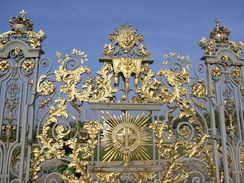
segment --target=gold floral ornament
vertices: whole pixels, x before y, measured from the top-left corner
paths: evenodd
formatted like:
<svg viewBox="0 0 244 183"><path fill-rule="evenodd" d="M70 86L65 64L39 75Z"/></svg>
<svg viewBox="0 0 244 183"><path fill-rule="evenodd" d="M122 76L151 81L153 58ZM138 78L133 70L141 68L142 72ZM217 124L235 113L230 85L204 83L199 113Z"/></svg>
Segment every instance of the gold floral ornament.
<svg viewBox="0 0 244 183"><path fill-rule="evenodd" d="M230 29L228 27L224 26L220 26L220 20L216 18L215 20L216 24L216 27L211 30L210 35L210 39L208 40L204 37L199 41L199 45L203 50L204 48L204 53L207 55L213 55L218 51L221 46L227 47L233 51L239 56L240 56L243 54L242 49L244 46L243 42L240 41L237 43L228 39L230 33Z"/></svg>
<svg viewBox="0 0 244 183"><path fill-rule="evenodd" d="M192 85L191 88L191 92L194 96L198 98L202 98L206 96L206 89L204 85L202 84L196 83Z"/></svg>
<svg viewBox="0 0 244 183"><path fill-rule="evenodd" d="M22 51L19 47L15 47L14 50L14 54L17 55Z"/></svg>
<svg viewBox="0 0 244 183"><path fill-rule="evenodd" d="M39 86L38 84L38 88L37 90L39 94L43 96L47 96L53 94L55 91L55 87L53 83L53 81L49 80L45 81L43 81Z"/></svg>
<svg viewBox="0 0 244 183"><path fill-rule="evenodd" d="M39 108L44 108L47 104L48 106L48 103L52 102L52 97L50 95L54 94L56 91L56 86L54 85L54 81L50 80L47 79L47 75L41 75L39 80L38 81L37 86L37 90L38 96L45 96L45 97L41 102L40 100ZM46 97L46 96L50 96L51 97Z"/></svg>
<svg viewBox="0 0 244 183"><path fill-rule="evenodd" d="M103 52L102 52L104 56L129 56L146 57L150 55L151 54L148 50L147 52L147 47L145 46L141 43L143 40L143 36L135 32L138 31L132 27L132 26L128 24L125 24L120 26L120 27L116 29L116 32L111 33L109 38L112 42L110 44L106 44L105 43Z"/></svg>
<svg viewBox="0 0 244 183"><path fill-rule="evenodd" d="M30 40L29 41L30 45L34 48L42 46L41 45L41 44L39 40L40 39L34 38Z"/></svg>
<svg viewBox="0 0 244 183"><path fill-rule="evenodd" d="M207 94L206 87L205 83L203 79L199 79L201 80L198 80L198 83L194 83L194 84L189 87L191 87L191 91L190 96L195 106L199 108L200 109L208 110L206 109L208 108L204 105L207 103Z"/></svg>
<svg viewBox="0 0 244 183"><path fill-rule="evenodd" d="M4 72L5 71L9 68L9 64L8 61L4 60L3 60L1 61L0 62L0 70Z"/></svg>
<svg viewBox="0 0 244 183"><path fill-rule="evenodd" d="M240 78L241 74L241 71L239 67L235 67L231 72L232 72L232 76L235 83L239 85L241 90L242 90L242 94L243 92L243 85L240 83L242 83L241 80L241 76Z"/></svg>
<svg viewBox="0 0 244 183"><path fill-rule="evenodd" d="M219 67L214 67L212 70L212 74L213 76L218 78L221 74L222 73Z"/></svg>
<svg viewBox="0 0 244 183"><path fill-rule="evenodd" d="M25 60L23 64L22 65L23 69L28 72L29 71L31 71L34 67L34 63L32 61L28 60L26 62Z"/></svg>
<svg viewBox="0 0 244 183"><path fill-rule="evenodd" d="M237 67L236 68L232 70L232 74L234 78L239 78L240 76L240 69L241 68Z"/></svg>

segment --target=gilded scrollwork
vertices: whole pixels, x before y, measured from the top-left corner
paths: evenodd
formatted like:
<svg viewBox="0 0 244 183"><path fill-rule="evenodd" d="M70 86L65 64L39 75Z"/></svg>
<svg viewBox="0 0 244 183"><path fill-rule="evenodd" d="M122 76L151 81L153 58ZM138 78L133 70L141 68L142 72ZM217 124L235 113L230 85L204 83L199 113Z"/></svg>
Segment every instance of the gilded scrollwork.
<svg viewBox="0 0 244 183"><path fill-rule="evenodd" d="M103 182L103 181L110 182L118 183L120 182L118 178L118 177L120 174L121 173L112 172L110 173L97 173L96 175L97 179L98 179Z"/></svg>
<svg viewBox="0 0 244 183"><path fill-rule="evenodd" d="M167 169L166 171L162 173L162 177L161 178L158 182L159 183L165 183L172 182L176 182L176 183L184 181L189 175L189 172L188 174L187 169L184 164L175 159L174 159L170 161L172 162L167 162L166 167L167 165ZM176 176L173 176L173 173L180 170L180 174L179 172Z"/></svg>
<svg viewBox="0 0 244 183"><path fill-rule="evenodd" d="M241 149L240 156L240 166L243 171L244 169L244 149ZM242 148L243 148L243 147L242 146Z"/></svg>
<svg viewBox="0 0 244 183"><path fill-rule="evenodd" d="M156 173L154 172L146 172L148 173L142 172L136 172L134 173L135 175L135 183L141 183L148 182L148 180L152 181L156 176Z"/></svg>
<svg viewBox="0 0 244 183"><path fill-rule="evenodd" d="M216 27L210 31L210 39L202 38L199 42L200 47L204 50L206 65L200 64L200 68L196 69L198 64L194 64L194 76L190 74L192 63L190 57L172 52L164 55L163 67L154 73L150 66L154 60L147 57L151 54L146 47L142 44L144 37L140 34L130 24L124 24L109 35L110 43L104 45L103 57L98 60L104 64L95 76L90 76L91 71L84 63L88 60L86 54L82 50L73 49L70 54L63 55L57 51L59 66L53 73L51 60L44 58L40 59L42 52L42 41L47 37L43 31L33 32L33 22L25 17L26 12L22 11L19 16L10 18L11 31L0 34L0 49L5 56L0 59L0 69L1 87L5 86L3 96L1 132L2 153L5 158L5 152L15 154L11 160L3 161L3 164L20 165L20 169L30 170L30 181L34 182L44 174L53 174L61 180L73 183L108 182L134 182L138 183L155 182L201 182L224 182L226 177L233 181L241 178L240 172L244 170L243 127L243 101L238 99L243 99L243 79L242 74L243 58L239 58L242 54L243 43L229 40L230 29L224 26L220 26L220 21L216 19ZM6 166L7 170L3 176L6 180L15 179L12 169ZM31 170L29 166L30 157L25 161L25 156L21 156L22 162L18 164L16 160L20 161L20 152L28 155L32 148ZM92 108L92 116L86 116L86 108L88 104ZM41 67L45 68L45 74L36 82ZM208 75L208 84L199 76L206 71ZM32 144L33 133L37 133L37 143ZM46 162L54 163L53 167L46 169ZM46 69L45 59L51 62L50 68ZM31 127L35 125L34 118L38 121L36 129ZM38 104L38 112L34 111ZM130 86L134 80L134 87ZM208 101L210 107L205 106ZM49 103L53 105L48 108ZM121 115L117 115L118 110ZM207 146L212 145L212 149ZM121 97L121 101L117 97Z"/></svg>
<svg viewBox="0 0 244 183"><path fill-rule="evenodd" d="M30 173L30 179L33 181L37 179L38 177L38 172L42 169L39 166L40 163L45 161L45 158L42 156L43 150L38 150L40 149L36 148L32 150L33 157L32 161L32 165Z"/></svg>
<svg viewBox="0 0 244 183"><path fill-rule="evenodd" d="M163 82L159 79L154 78L155 74L151 69L148 64L144 64L142 67L141 74L142 83L141 87L136 90L136 92L138 95L139 96L135 96L133 99L135 103L139 103L146 102L144 103L151 102L158 102L163 101L161 102L166 102L168 94L166 93L169 89L165 84L164 82ZM158 92L158 96L157 94Z"/></svg>
<svg viewBox="0 0 244 183"><path fill-rule="evenodd" d="M77 138L70 139L65 142L64 137L70 133L70 130L66 130L63 126L58 124L59 121L58 118L63 118L67 119L71 115L67 111L67 105L65 104L66 100L62 98L59 98L55 101L58 107L51 106L49 110L49 115L45 121L43 128L42 134L38 135L41 143L41 149L33 149L33 155L31 177L33 182L38 176L37 175L38 171L40 171L39 164L44 161L50 159L56 159L54 158L60 159L65 156L64 146L68 146L71 150L71 154L69 154L71 161L68 165L69 168L75 168L76 170L75 172L81 174L80 178L78 178L73 174L69 174L68 170L64 171L61 176L64 180L68 180L70 182L91 182L91 179L86 169L88 162L84 160L90 157L94 152L95 146L97 142L96 137L97 133L101 130L102 127L98 121L89 121L84 125L84 129L88 130L89 138L86 144L82 145L78 144ZM56 133L55 137L50 137L48 132L54 127ZM74 121L77 121L75 117L71 116Z"/></svg>
<svg viewBox="0 0 244 183"><path fill-rule="evenodd" d="M129 176L133 177L132 179L131 177L129 181L137 183L145 183L149 181L149 180L151 181L156 177L156 173L154 172L134 172L129 174L131 175ZM121 182L119 177L123 176L122 173L112 172L108 172L110 173L96 173L96 176L99 181L106 182L106 183L111 182L117 183Z"/></svg>
<svg viewBox="0 0 244 183"><path fill-rule="evenodd" d="M180 54L175 58L176 53L171 53L168 55L163 56L168 59L162 64L166 65L169 61L173 61L176 66L181 68L176 68L174 69L179 69L181 70L177 72L166 69L161 69L157 72L158 76L164 76L168 85L168 86L160 79L158 79L154 78L155 74L151 70L148 65L148 64L143 65L142 70L141 78L142 82L142 86L135 91L140 95L137 98L144 102L146 102L170 103L170 104L176 101L181 101L182 97L186 95L187 91L185 87L181 87L184 85L189 83L190 81L189 68L191 60L187 57L185 57ZM185 59L186 61L186 67L181 67ZM173 90L170 90L170 87L173 87ZM176 63L175 61L180 61Z"/></svg>
<svg viewBox="0 0 244 183"><path fill-rule="evenodd" d="M174 130L164 121L156 121L149 126L154 131L156 138L156 142L158 149L159 154L165 159L172 159L167 162L166 170L162 172L162 176L160 182L180 182L186 179L189 175L187 169L187 165L179 161L179 158L182 157L179 149L184 149L184 153L186 157L190 158L197 157L201 157L203 148L205 146L206 142L207 135L201 134L201 130L199 130L199 137L195 138L196 139L191 139L189 130L186 130L185 125L182 129L182 133L179 132L179 135L184 138L184 140L176 139L173 133ZM201 125L195 128L197 129L201 129ZM177 175L173 174L178 171Z"/></svg>
<svg viewBox="0 0 244 183"><path fill-rule="evenodd" d="M209 147L208 149L206 148L203 152L203 159L206 163L206 166L209 170L208 174L212 177L215 177L216 173L216 168L214 164L214 160L213 158L212 151ZM214 178L212 182L215 183L216 181Z"/></svg>
<svg viewBox="0 0 244 183"><path fill-rule="evenodd" d="M112 86L112 82L111 80L113 76L113 69L112 65L108 63L104 63L104 64L100 71L97 72L98 76L99 77L91 77L87 78L82 86L82 87L84 90L82 94L85 97L86 101L99 102L113 102L115 98L114 93L117 93L117 89Z"/></svg>
<svg viewBox="0 0 244 183"><path fill-rule="evenodd" d="M132 26L125 24L110 35L111 43L106 45L102 55L106 56L102 67L95 77L89 77L90 69L82 64L88 59L84 52L74 49L70 54L62 56L61 52L56 52L60 66L54 73L55 77L51 78L46 74L42 75L38 83L37 91L40 96L47 97L56 93L60 84L60 97L55 101L55 105L49 108L49 114L44 122L42 133L38 137L41 143L41 149L33 150L33 157L32 181L37 178L40 163L49 159L60 159L65 156L68 160L65 165L66 170L61 173L61 178L69 182L92 182L94 177L101 182L118 182L121 172L92 172L91 166L97 166L88 158L94 157L95 149L103 143L105 155L99 158L108 163L118 157L124 162L124 167L129 166L132 158L142 161L147 160L151 161L146 149L142 146L150 139L147 131L153 131L158 155L163 159L164 167L159 170L159 175L155 172L131 172L134 177L134 182L145 182L149 180L159 182L182 182L190 176L188 165L181 159L202 159L206 163L210 173L214 176L215 168L209 151L205 151L208 135L205 122L197 110L207 110L205 105L207 93L205 81L198 77L190 77L190 70L192 61L189 57L171 52L165 55L163 65L170 65L169 69L165 67L154 73L149 66L152 61L143 61L144 57L151 55L141 43L144 37L136 33ZM81 139L79 134L68 139L71 130L60 123L60 118L64 119L64 125L69 118L78 125L78 120L68 112L67 105L70 105L80 113L83 102L113 102L117 102L115 94L118 93L119 83L119 74L123 76L122 80L126 83L122 90L126 94L122 98L124 104L134 103L165 104L170 110L171 119L166 121L152 120L148 129L148 123L151 113L140 115L133 119L126 108L120 117L113 116L108 113L104 114L103 122L110 126L105 136L100 121L91 121L85 122L82 130L86 131L88 138ZM134 91L129 84L129 79L135 76L136 94L128 103L128 93ZM25 71L31 71L31 63L25 61L22 66ZM40 109L52 100L50 96L39 105ZM238 69L233 69L232 74L235 79L239 80ZM220 78L220 74L212 69L212 77ZM69 153L65 152L64 147L68 148ZM52 130L52 136L47 132ZM190 86L190 92L186 88Z"/></svg>
<svg viewBox="0 0 244 183"><path fill-rule="evenodd" d="M33 182L37 177L37 174L40 169L38 166L40 163L47 159L57 158L60 159L65 153L64 148L63 150L64 142L60 135L59 137L58 135L56 139L49 137L48 133L50 129L50 125L54 123L57 123L58 121L57 117L61 117L68 118L68 113L66 110L67 106L65 104L65 100L61 98L57 98L59 99L56 99L57 107L51 106L49 111L49 115L44 124L42 134L36 137L39 138L42 146L41 145L41 150L35 149L31 152L33 152L32 166L31 177ZM44 154L46 155L44 157L43 153Z"/></svg>
<svg viewBox="0 0 244 183"><path fill-rule="evenodd" d="M191 99L194 105L200 109L206 110L206 108L203 103L198 102L196 99L203 99L206 103L206 89L204 80L199 79L194 81L194 82L191 86L191 94L189 99L187 98L188 94L185 85L187 86L190 83L189 66L191 66L191 61L189 57L185 57L180 54L176 57L175 52L164 56L168 59L162 64L167 64L170 60L177 68L171 67L174 70L162 69L158 72L158 76L163 76L167 79L165 83L160 79L155 79L153 74L146 64L144 66L146 71L142 76L142 83L143 81L142 87L137 90L139 97L143 102L156 102L173 104L172 110L180 109L178 115L172 119L170 127L166 122L160 121L156 121L149 126L154 130L159 154L165 159L171 158L171 161L167 163L166 171L162 172L161 182L179 182L186 179L189 175L187 172L187 165L179 161L179 157L181 157L179 149L184 149L184 155L189 158L200 158L203 154L203 150L206 144L208 136L205 131L202 123L191 103ZM181 120L186 118L188 122L178 122L176 130L174 128L176 121ZM175 138L177 133L181 138ZM173 172L178 172L178 174L174 176ZM194 130L195 135L193 135L193 128ZM182 67L184 63L186 67ZM169 141L172 143L167 143Z"/></svg>
<svg viewBox="0 0 244 183"><path fill-rule="evenodd" d="M80 83L82 78L82 75L86 73L90 73L90 71L87 66L79 66L79 62L78 58L81 57L80 60L82 64L83 60L83 56L85 58L83 51L78 54L77 53L73 51L71 55L65 55L63 59L60 55L60 60L57 62L61 63L61 65L58 70L55 71L56 76L56 80L61 83L61 82L65 84L61 86L60 92L62 93L66 93L68 97L68 101L73 101L77 100L80 102L84 101L86 99L77 88L78 83ZM74 68L69 69L69 64L71 64L70 66L73 67L73 61L76 65L75 64ZM57 52L57 56L59 55Z"/></svg>
<svg viewBox="0 0 244 183"><path fill-rule="evenodd" d="M160 77L165 77L165 81L161 78L155 78L156 74L150 69L149 64L146 63L141 66L140 75L142 81L141 86L136 92L138 95L133 98L135 103L160 103L173 105L172 110L180 109L179 113L172 121L172 125L170 125L165 122L156 121L149 126L154 131L159 155L164 159L172 159L167 162L165 171L162 172L160 182L165 182L170 181L179 182L186 179L189 175L187 171L187 166L178 159L183 156L179 152L184 148L185 157L192 158L201 158L208 135L204 132L204 128L195 110L192 106L191 101L200 109L205 109L203 104L197 103L195 99L204 99L206 95L206 87L204 81L200 79L196 80L191 86L191 94L188 100L188 93L185 86L191 83L190 79L189 68L191 64L191 59L187 56L183 56L180 54L171 53L165 56L166 60L164 64L171 62L176 66L169 70L165 68L160 70L157 74ZM45 122L44 131L49 131L51 123L57 123L57 117L62 117L67 118L69 115L66 110L65 101L72 102L78 101L81 103L85 101L106 102L112 102L117 89L113 88L111 79L114 75L114 67L109 63L105 63L98 73L98 77L88 77L81 86L82 90L77 88L82 79L83 74L89 74L90 70L85 66L78 66L68 69L68 64L73 61L77 63L78 55L82 57L84 53L80 51L73 51L75 59L73 60L72 54L64 57L57 51L57 55L60 59L61 66L55 72L57 82L62 83L60 92L67 95L67 99L60 99L56 101L57 108L51 107L49 116ZM68 157L72 160L68 165L68 169L63 172L61 176L64 180L71 182L91 182L91 178L87 170L88 161L83 161L92 156L97 143L96 137L102 128L98 121L90 121L84 125L83 129L87 130L89 137L85 145L79 145L77 138L71 139L64 141L63 139L69 132L62 126L56 124L56 139L47 137L47 133L39 135L45 155L45 159L56 158L60 158L66 154L63 150L63 146L68 146L72 152ZM42 96L47 96L55 92L55 86L51 80L47 80L47 76L43 75L38 85L38 91ZM96 175L98 179L106 181L109 177L117 181L119 175L111 173L100 173ZM128 122L122 125L118 124L116 128L118 132L125 128L136 131ZM142 182L153 177L137 174L138 182ZM177 126L176 130L173 124L178 119L185 119L186 117L189 123L181 122ZM129 156L124 156L125 166L130 160ZM70 173L70 169L75 169L75 173L81 175L77 177L74 173ZM118 119L113 120L108 117L107 122L114 121L118 121ZM122 146L118 151L127 152ZM182 138L174 139L177 135ZM114 140L109 144L116 144ZM36 157L36 161L40 161L40 158ZM109 155L106 160L111 160ZM36 173L32 172L34 178ZM195 129L194 136L192 129ZM209 169L214 167L209 165ZM34 167L37 172L39 169ZM177 175L173 174L178 171Z"/></svg>

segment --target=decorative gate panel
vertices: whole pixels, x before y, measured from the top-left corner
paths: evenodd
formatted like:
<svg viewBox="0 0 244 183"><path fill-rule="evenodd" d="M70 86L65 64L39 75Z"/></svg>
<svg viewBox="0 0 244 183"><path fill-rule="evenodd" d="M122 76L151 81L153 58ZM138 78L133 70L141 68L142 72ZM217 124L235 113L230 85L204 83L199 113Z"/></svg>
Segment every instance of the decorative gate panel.
<svg viewBox="0 0 244 183"><path fill-rule="evenodd" d="M6 56L0 56L1 85L5 85L6 89L1 91L1 95L4 99L1 111L8 110L8 117L1 116L2 134L0 157L2 166L0 170L3 182L28 180L32 182L129 182L241 182L243 173L243 149L242 76L242 59L239 58L243 44L228 41L228 28L219 25L217 20L216 28L211 31L210 40L202 38L199 44L204 50L206 54L203 58L207 64L194 64L190 57L172 52L164 55L162 66L156 73L149 67L154 63L146 46L142 44L144 38L131 25L123 24L108 36L111 42L104 45L103 56L99 60L102 66L95 76L90 76L90 70L85 64L88 56L82 51L74 49L70 54L63 54L56 52L60 66L52 73L51 69L52 61L46 57L39 60L41 42L44 38L44 32L37 34L26 28L28 23L23 11L21 17L15 17L18 27L27 29L23 30L16 28L15 32L1 34L2 49ZM5 157L11 155L12 151L5 151L16 143L11 141L9 133L19 128L17 135L22 133L20 144L21 150L20 154L22 165L19 178L10 178L13 166L5 162ZM28 107L18 103L21 92L30 93L31 97L23 96L23 101L29 101ZM49 67L37 82L38 62L40 67ZM17 127L13 127L13 121L20 118L18 114L26 118L18 120ZM6 59L11 59L12 54L21 58L14 62ZM34 114L38 122L33 136ZM12 35L16 35L14 45L10 46ZM38 54L30 56L26 53L33 53L33 50L39 50ZM32 145L31 140L36 136L38 141ZM25 77L27 82L23 85L20 79ZM32 147L32 157L30 163L30 151ZM20 43L25 46L15 48ZM207 74L207 83L204 82ZM27 131L28 138L24 137ZM16 62L16 66L10 65ZM33 80L32 74L36 75ZM190 74L192 69L194 75Z"/></svg>
<svg viewBox="0 0 244 183"><path fill-rule="evenodd" d="M0 35L0 104L0 175L1 183L14 182L20 182L29 180L30 161L33 131L33 128L35 116L35 100L36 88L38 77L39 57L43 52L41 48L41 43L45 38L44 32L40 31L36 33L32 31L33 25L31 21L25 17L25 13L23 10L20 16L10 18L10 25L13 30Z"/></svg>

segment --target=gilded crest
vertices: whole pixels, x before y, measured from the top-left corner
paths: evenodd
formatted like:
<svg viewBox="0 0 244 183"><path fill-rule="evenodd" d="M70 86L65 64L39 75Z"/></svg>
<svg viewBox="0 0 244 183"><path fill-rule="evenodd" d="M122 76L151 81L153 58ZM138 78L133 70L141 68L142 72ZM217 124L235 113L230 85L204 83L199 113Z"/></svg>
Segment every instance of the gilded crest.
<svg viewBox="0 0 244 183"><path fill-rule="evenodd" d="M128 31L123 32L119 33L118 38L118 42L119 46L123 48L128 51L130 49L135 45L136 39L133 33Z"/></svg>
<svg viewBox="0 0 244 183"><path fill-rule="evenodd" d="M122 57L120 56L127 57L147 57L151 54L148 50L146 46L145 46L141 43L144 39L142 35L137 33L137 30L132 27L132 26L128 24L125 24L120 26L120 27L115 29L116 31L117 32L112 32L109 37L111 43L107 44L104 45L103 55L105 56Z"/></svg>

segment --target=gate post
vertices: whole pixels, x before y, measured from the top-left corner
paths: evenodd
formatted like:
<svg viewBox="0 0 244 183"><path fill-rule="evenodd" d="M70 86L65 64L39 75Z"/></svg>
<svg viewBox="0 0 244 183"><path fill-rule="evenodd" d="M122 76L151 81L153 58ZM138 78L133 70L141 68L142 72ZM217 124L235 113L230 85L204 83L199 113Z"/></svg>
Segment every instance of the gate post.
<svg viewBox="0 0 244 183"><path fill-rule="evenodd" d="M43 31L36 33L32 31L33 25L32 21L25 17L26 12L23 10L20 14L20 16L10 18L10 25L12 30L4 33L0 35L0 177L1 183L14 182L18 182L20 183L27 182L29 178L31 151L33 140L33 130L35 115L35 106L36 88L38 77L38 71L40 55L44 53L41 48L42 47L41 42L45 39L45 35Z"/></svg>
<svg viewBox="0 0 244 183"><path fill-rule="evenodd" d="M243 78L244 74L242 71L244 64L244 59L239 57L242 55L243 44L241 41L237 43L229 40L228 39L230 33L230 29L224 26L220 26L220 21L215 18L216 28L213 28L210 33L210 39L202 38L199 43L200 47L204 50L205 56L201 59L205 61L207 72L208 94L209 101L210 122L212 133L212 143L216 169L216 175L218 182L231 182L240 183L243 177L243 165L240 164L243 162L243 129L244 124L243 111Z"/></svg>

